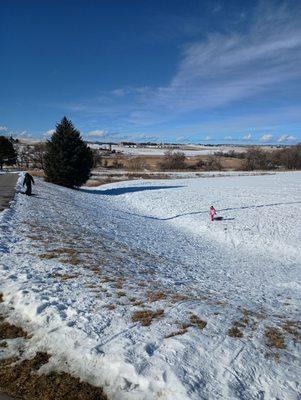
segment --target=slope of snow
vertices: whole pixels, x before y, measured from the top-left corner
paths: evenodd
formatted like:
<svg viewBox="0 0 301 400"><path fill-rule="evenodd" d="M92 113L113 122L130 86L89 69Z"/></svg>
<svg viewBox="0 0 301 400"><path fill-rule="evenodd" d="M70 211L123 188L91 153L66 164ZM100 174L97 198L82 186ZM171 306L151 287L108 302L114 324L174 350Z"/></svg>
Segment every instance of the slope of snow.
<svg viewBox="0 0 301 400"><path fill-rule="evenodd" d="M78 191L73 191L39 181L36 187L37 196L29 198L19 193L11 208L0 214L1 290L12 320L21 323L33 336L31 343L35 350L49 351L53 355L43 371L54 367L68 371L94 384L103 386L110 399L297 399L299 394L300 338L296 320L300 320L300 294L301 284L299 243L301 238L300 198L301 172L259 176L238 176L219 178L124 182ZM144 326L132 316L139 310L161 311L149 326ZM273 327L284 341L281 349L270 345L266 332ZM212 203L224 220L211 222L207 211ZM236 324L243 333L243 337L231 337L227 332ZM203 328L191 322L192 314L208 324Z"/></svg>

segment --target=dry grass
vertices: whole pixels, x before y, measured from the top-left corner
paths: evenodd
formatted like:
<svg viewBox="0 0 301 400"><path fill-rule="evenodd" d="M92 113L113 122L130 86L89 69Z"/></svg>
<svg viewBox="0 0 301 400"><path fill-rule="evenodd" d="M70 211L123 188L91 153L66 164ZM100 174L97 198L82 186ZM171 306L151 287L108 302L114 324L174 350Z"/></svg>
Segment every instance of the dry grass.
<svg viewBox="0 0 301 400"><path fill-rule="evenodd" d="M186 295L180 294L176 294L172 295L172 296L171 300L175 302L188 300L190 298Z"/></svg>
<svg viewBox="0 0 301 400"><path fill-rule="evenodd" d="M143 301L141 300L135 300L137 301L133 301L133 306L145 306Z"/></svg>
<svg viewBox="0 0 301 400"><path fill-rule="evenodd" d="M106 304L108 305L104 305L103 307L109 310L114 310L116 307L116 305L112 304Z"/></svg>
<svg viewBox="0 0 301 400"><path fill-rule="evenodd" d="M270 327L266 327L265 331L266 343L268 347L278 348L279 349L283 349L285 348L284 337L282 333L278 328Z"/></svg>
<svg viewBox="0 0 301 400"><path fill-rule="evenodd" d="M186 333L187 333L187 327L184 327L180 329L165 336L165 338L168 338L177 336L182 335Z"/></svg>
<svg viewBox="0 0 301 400"><path fill-rule="evenodd" d="M197 316L193 314L192 316L191 314L190 320L191 326L197 327L198 328L202 330L203 329L206 327L207 323L206 321L202 320Z"/></svg>
<svg viewBox="0 0 301 400"><path fill-rule="evenodd" d="M295 340L299 340L298 341L301 339L300 328L301 330L300 323L301 322L297 321L288 320L282 325L282 329L294 336Z"/></svg>
<svg viewBox="0 0 301 400"><path fill-rule="evenodd" d="M123 291L119 291L116 293L118 297L122 297L126 296L126 293Z"/></svg>
<svg viewBox="0 0 301 400"><path fill-rule="evenodd" d="M142 322L140 323L144 326L148 326L151 325L152 321L157 318L161 318L164 314L164 310L161 309L159 310L154 311L150 310L140 310L133 313L132 317L132 321L135 322Z"/></svg>
<svg viewBox="0 0 301 400"><path fill-rule="evenodd" d="M36 373L42 365L46 364L51 356L46 353L38 352L35 357L29 360L25 360L20 363L16 363L16 360L8 360L0 361L0 392L4 391L11 396L28 400L48 400L52 399L61 400L71 399L78 400L106 400L107 398L104 394L101 388L95 387L79 380L64 372L52 372L48 375Z"/></svg>
<svg viewBox="0 0 301 400"><path fill-rule="evenodd" d="M123 285L123 284L122 280L118 280L114 285L115 288L118 289L122 289Z"/></svg>
<svg viewBox="0 0 301 400"><path fill-rule="evenodd" d="M243 337L243 332L239 329L237 325L236 325L232 327L228 330L228 334L230 337L241 338Z"/></svg>
<svg viewBox="0 0 301 400"><path fill-rule="evenodd" d="M76 275L62 274L54 273L52 276L55 278L65 281L66 280L77 278L77 276Z"/></svg>
<svg viewBox="0 0 301 400"><path fill-rule="evenodd" d="M167 298L166 294L161 291L157 291L159 292L148 292L147 297L147 298L149 302L154 302L162 300L165 300Z"/></svg>
<svg viewBox="0 0 301 400"><path fill-rule="evenodd" d="M27 337L27 333L20 327L15 326L4 320L4 318L0 316L0 340L7 339L12 339L20 337L24 337L25 338Z"/></svg>

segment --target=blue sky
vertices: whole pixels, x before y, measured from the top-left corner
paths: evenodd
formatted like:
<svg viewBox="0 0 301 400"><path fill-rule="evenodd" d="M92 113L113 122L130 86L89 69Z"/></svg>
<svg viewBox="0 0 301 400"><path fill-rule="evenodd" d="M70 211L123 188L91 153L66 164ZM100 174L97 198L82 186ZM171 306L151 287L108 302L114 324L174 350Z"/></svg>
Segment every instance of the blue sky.
<svg viewBox="0 0 301 400"><path fill-rule="evenodd" d="M164 141L198 143L272 143L293 144L301 140L301 1L256 1L139 0L122 1L90 0L16 0L1 2L0 25L0 133L45 138L64 115L70 118L86 139L101 140Z"/></svg>

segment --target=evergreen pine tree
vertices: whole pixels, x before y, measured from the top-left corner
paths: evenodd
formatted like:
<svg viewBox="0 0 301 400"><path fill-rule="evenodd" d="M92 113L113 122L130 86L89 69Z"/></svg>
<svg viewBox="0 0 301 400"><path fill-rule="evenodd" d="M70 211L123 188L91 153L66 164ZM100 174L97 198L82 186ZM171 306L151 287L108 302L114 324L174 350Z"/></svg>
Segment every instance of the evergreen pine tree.
<svg viewBox="0 0 301 400"><path fill-rule="evenodd" d="M80 186L88 180L93 163L92 153L81 137L79 131L76 130L70 120L69 121L65 116L60 123L56 125L56 129L51 138L46 144L45 163L45 177L47 181L67 187L72 188Z"/></svg>
<svg viewBox="0 0 301 400"><path fill-rule="evenodd" d="M16 160L17 156L14 148L12 143L8 138L4 136L0 136L0 170L4 169L3 168L3 164L12 165L16 163Z"/></svg>

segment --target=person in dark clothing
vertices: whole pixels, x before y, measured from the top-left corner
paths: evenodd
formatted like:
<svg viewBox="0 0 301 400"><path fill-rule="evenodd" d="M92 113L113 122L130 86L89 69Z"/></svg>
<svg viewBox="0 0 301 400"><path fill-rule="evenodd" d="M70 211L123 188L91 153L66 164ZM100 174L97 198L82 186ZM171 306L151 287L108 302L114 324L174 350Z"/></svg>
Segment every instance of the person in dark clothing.
<svg viewBox="0 0 301 400"><path fill-rule="evenodd" d="M26 172L23 183L23 186L26 185L26 189L25 194L30 196L32 193L32 184L35 184L34 181L33 177L27 172Z"/></svg>

